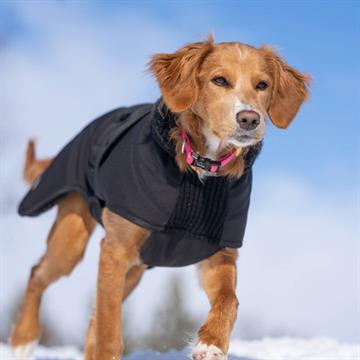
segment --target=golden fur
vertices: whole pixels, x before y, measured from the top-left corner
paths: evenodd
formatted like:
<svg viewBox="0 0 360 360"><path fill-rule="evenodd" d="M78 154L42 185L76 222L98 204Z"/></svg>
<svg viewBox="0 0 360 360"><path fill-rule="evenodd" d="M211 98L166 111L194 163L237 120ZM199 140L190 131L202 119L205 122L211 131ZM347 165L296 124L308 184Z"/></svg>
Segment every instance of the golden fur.
<svg viewBox="0 0 360 360"><path fill-rule="evenodd" d="M287 128L307 96L307 84L309 77L292 68L269 47L254 48L240 43L229 43L215 44L213 38L206 41L189 44L172 54L158 54L151 59L150 68L158 82L165 102L172 112L178 113L178 126L170 133L176 147L176 160L180 170L190 171L181 151L181 127L185 128L189 134L194 149L204 156L208 153L208 143L203 131L205 126L220 140L216 155L222 155L234 146L229 140L236 132L235 110L237 102L246 103L265 117L266 113L277 127ZM123 349L120 316L122 303L138 283L146 267L140 261L139 250L149 236L149 232L104 208L103 215L105 237L102 241L98 276L96 309L89 323L85 352L85 360L107 360L120 359ZM13 347L26 344L40 337L39 308L43 292L52 283L62 276L69 275L83 255L89 238L95 226L95 222L91 216L84 200L78 194L70 193L59 202L57 217L49 235L45 254L31 272L20 317L9 339ZM205 260L199 266L201 282L209 299L211 308L206 321L198 333L198 344L203 344L202 351L196 346L193 352L193 359L211 360L208 350L210 345L216 346L219 351L219 360L224 359L228 350L230 334L237 314L238 300L236 294L236 268L237 250L226 248ZM31 140L27 151L24 178L32 184L52 160L36 160L34 144ZM240 177L244 169L243 159L240 155L223 169L219 175ZM211 81L215 76L223 76L229 81L229 87L218 87ZM264 133L265 121L256 130L254 141L260 141ZM263 91L257 91L256 84L264 80L269 86Z"/></svg>

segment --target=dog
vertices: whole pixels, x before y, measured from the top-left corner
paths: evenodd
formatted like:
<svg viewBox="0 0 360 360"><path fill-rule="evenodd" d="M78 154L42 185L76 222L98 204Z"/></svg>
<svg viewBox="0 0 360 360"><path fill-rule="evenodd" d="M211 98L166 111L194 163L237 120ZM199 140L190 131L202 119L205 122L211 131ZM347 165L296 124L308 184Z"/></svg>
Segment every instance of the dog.
<svg viewBox="0 0 360 360"><path fill-rule="evenodd" d="M105 235L101 245L97 290L96 307L89 324L84 352L85 360L111 360L121 358L123 350L121 323L121 311L122 303L139 282L146 269L153 266L183 266L198 262L201 283L209 299L211 307L207 319L199 331L192 352L192 360L227 359L229 339L237 313L239 303L236 294L236 262L245 229L250 199L253 163L260 151L265 129L266 116L278 128L287 128L308 96L309 77L290 66L269 46L257 48L236 42L215 43L211 35L207 40L188 44L171 54L157 54L152 57L148 67L158 82L162 96L156 103L117 109L93 121L64 148L54 159L37 160L33 141L29 142L25 163L24 178L32 187L19 206L20 215L35 216L57 204L57 216L49 234L46 252L31 272L20 316L10 336L10 342L16 354L25 358L40 335L39 310L42 294L49 285L61 277L69 275L82 258L90 236L98 222L105 228Z"/></svg>

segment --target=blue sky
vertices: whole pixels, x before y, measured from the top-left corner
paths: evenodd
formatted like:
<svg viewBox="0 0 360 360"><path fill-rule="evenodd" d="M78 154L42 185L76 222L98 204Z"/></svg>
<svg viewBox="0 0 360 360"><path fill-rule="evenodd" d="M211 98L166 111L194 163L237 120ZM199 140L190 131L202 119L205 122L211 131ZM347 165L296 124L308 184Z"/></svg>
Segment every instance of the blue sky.
<svg viewBox="0 0 360 360"><path fill-rule="evenodd" d="M214 31L217 41L237 40L258 46L265 43L277 46L290 64L312 75L314 80L311 89L311 98L287 133L269 128L265 150L260 161L262 170L287 169L296 175L301 175L320 186L330 186L340 191L354 187L355 164L359 152L356 146L358 142L359 120L355 105L359 100L359 25L360 7L357 1L299 1L295 2L273 1L186 1L182 2L148 1L122 2L109 1L95 2L82 2L61 1L53 3L33 2L3 3L0 15L1 31L10 36L10 41L30 52L36 52L38 56L47 51L45 28L27 25L19 14L19 8L30 7L40 9L44 16L58 8L72 18L99 26L105 25L109 34L109 42L103 44L103 50L112 55L121 57L124 50L122 37L131 38L134 31L138 34L133 43L126 41L126 59L132 54L146 58L141 41L141 32L146 33L146 24L141 19L150 19L161 24L161 29L169 34L176 34L175 42L163 44L154 40L153 52L174 50L183 43L204 37L209 31ZM116 31L112 36L110 24L116 29L116 24L131 17L132 22L128 24L128 32L121 37ZM150 92L149 101L154 100L157 90ZM54 27L62 26L55 20Z"/></svg>
<svg viewBox="0 0 360 360"><path fill-rule="evenodd" d="M261 320L264 336L276 327L304 336L325 335L351 341L358 338L354 313L358 310L355 283L358 278L358 249L359 139L360 121L357 106L360 100L359 31L360 7L358 2L334 1L260 1L144 1L140 2L100 1L1 1L0 6L0 137L0 160L4 171L0 172L1 197L8 206L1 215L0 262L6 270L5 292L0 292L0 310L4 311L19 289L24 286L30 268L43 251L45 233L49 227L53 212L35 220L16 217L16 205L26 189L20 178L25 143L30 136L37 136L39 156L52 156L79 130L93 118L115 107L135 103L153 101L160 95L156 83L145 70L150 54L174 51L185 43L199 40L214 30L216 41L239 41L257 46L269 44L278 48L288 63L312 76L311 97L287 131L268 126L263 153L256 163L253 197L247 233L239 267L241 301L240 330L247 317ZM51 288L44 306L49 309L67 341L78 339L85 329L86 321L72 327L94 287L98 249L96 241L91 244L85 261L70 279ZM161 282L171 271L156 270L150 274L129 306L141 306L142 297L153 298L161 290ZM206 298L200 295L189 302L189 310L197 314L206 313ZM194 268L183 271L192 292L196 289ZM70 289L80 292L79 298L71 298L71 311L63 295Z"/></svg>

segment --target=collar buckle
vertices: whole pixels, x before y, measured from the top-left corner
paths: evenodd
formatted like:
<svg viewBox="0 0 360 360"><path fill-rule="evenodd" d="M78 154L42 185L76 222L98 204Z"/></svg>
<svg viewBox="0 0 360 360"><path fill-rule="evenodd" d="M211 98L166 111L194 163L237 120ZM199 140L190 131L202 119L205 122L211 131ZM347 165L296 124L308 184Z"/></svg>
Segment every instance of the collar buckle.
<svg viewBox="0 0 360 360"><path fill-rule="evenodd" d="M182 144L182 151L185 155L186 161L189 165L198 167L210 173L214 173L214 174L218 173L220 169L231 161L235 157L240 154L241 150L237 150L233 149L227 154L223 156L217 160L213 160L202 156L198 153L193 150L191 146L189 137L184 128L182 130L183 143Z"/></svg>
<svg viewBox="0 0 360 360"><path fill-rule="evenodd" d="M193 151L191 155L193 159L193 165L211 173L217 173L221 167L221 163L219 161L215 161L201 156L197 153Z"/></svg>

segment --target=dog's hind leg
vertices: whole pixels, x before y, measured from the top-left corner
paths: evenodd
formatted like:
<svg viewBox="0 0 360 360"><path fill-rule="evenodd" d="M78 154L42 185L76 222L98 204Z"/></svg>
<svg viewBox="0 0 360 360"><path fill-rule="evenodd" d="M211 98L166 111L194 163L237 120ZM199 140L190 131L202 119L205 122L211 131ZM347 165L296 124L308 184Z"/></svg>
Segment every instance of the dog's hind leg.
<svg viewBox="0 0 360 360"><path fill-rule="evenodd" d="M200 279L203 287L209 299L211 306L206 322L201 328L198 333L198 341L192 352L192 360L222 360L227 359L227 354L230 334L237 315L238 301L236 294L236 282L237 272L236 267L237 249L224 248L207 259L200 263Z"/></svg>
<svg viewBox="0 0 360 360"><path fill-rule="evenodd" d="M130 268L126 275L126 277L123 295L123 301L125 301L139 283L147 266L142 264L138 264L140 265L135 265ZM94 311L89 322L84 350L84 360L93 360L95 356L96 331L96 311Z"/></svg>
<svg viewBox="0 0 360 360"><path fill-rule="evenodd" d="M138 264L140 265L135 265L130 268L126 275L126 277L123 295L123 303L127 298L129 296L139 283L147 267L147 266L143 264Z"/></svg>
<svg viewBox="0 0 360 360"><path fill-rule="evenodd" d="M23 359L28 355L27 353L30 349L30 344L36 341L40 335L39 310L42 294L49 285L58 279L63 276L69 275L76 265L82 258L89 238L96 223L92 218L82 197L75 193L70 193L59 202L57 217L48 237L46 253L42 257L37 265L33 267L28 283L20 315L10 337L10 343L14 349L14 353Z"/></svg>

